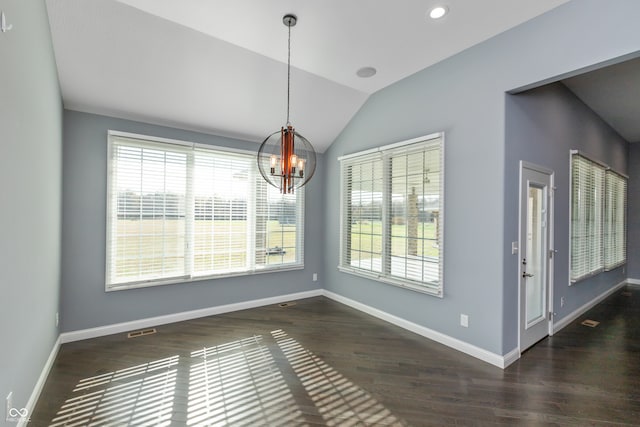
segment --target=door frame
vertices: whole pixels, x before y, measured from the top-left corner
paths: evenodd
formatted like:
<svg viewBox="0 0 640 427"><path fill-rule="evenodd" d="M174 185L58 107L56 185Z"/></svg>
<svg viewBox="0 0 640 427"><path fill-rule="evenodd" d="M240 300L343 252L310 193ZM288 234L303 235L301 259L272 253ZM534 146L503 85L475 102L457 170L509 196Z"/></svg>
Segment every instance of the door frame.
<svg viewBox="0 0 640 427"><path fill-rule="evenodd" d="M519 163L518 216L518 250L516 260L518 266L517 270L518 302L518 354L522 354L521 340L522 318L521 307L522 297L522 286L521 282L523 271L523 267L520 254L524 244L526 246L526 241L521 234L523 217L522 207L523 169L529 169L544 174L549 175L549 182L547 206L548 214L547 223L548 235L548 242L547 247L548 251L547 280L547 307L549 319L548 324L548 335L553 336L553 322L555 314L553 311L553 291L554 265L556 253L554 242L555 233L554 228L554 222L555 208L554 204L555 194L555 171L542 166L521 160Z"/></svg>

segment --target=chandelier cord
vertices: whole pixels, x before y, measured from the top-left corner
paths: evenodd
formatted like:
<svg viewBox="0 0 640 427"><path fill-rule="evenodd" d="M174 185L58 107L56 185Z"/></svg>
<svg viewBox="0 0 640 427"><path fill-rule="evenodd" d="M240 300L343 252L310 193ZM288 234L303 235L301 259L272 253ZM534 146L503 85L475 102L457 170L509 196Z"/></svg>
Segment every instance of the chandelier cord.
<svg viewBox="0 0 640 427"><path fill-rule="evenodd" d="M287 124L265 138L259 148L257 158L258 168L263 178L271 185L279 189L282 194L293 194L295 188L299 188L305 185L313 175L316 169L316 153L311 143L304 137L296 132L290 122L291 86L291 28L297 24L297 17L293 14L287 14L282 17L282 21L288 28L287 63L287 85L286 114Z"/></svg>
<svg viewBox="0 0 640 427"><path fill-rule="evenodd" d="M287 126L291 125L290 120L290 75L291 75L290 71L291 65L290 66L291 48L291 22L287 23L288 29L288 63L287 86Z"/></svg>

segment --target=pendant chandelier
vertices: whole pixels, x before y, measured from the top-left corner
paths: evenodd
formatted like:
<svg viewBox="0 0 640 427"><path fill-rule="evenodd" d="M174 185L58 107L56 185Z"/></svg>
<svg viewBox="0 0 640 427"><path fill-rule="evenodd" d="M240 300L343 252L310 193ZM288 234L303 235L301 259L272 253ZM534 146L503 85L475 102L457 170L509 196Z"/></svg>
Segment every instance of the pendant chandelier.
<svg viewBox="0 0 640 427"><path fill-rule="evenodd" d="M288 14L283 17L283 24L288 27L288 51L287 96L287 117L286 126L266 137L258 151L257 162L261 174L268 183L280 189L280 193L287 194L294 193L294 189L301 187L309 181L315 172L316 164L316 154L314 148L308 140L295 130L289 119L290 105L291 45L291 27L296 26L297 16Z"/></svg>

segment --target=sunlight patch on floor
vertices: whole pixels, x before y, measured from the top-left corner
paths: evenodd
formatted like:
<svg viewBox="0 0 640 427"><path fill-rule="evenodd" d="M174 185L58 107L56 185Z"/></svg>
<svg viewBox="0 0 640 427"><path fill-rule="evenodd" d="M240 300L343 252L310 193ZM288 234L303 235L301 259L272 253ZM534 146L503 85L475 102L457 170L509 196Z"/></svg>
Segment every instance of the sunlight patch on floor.
<svg viewBox="0 0 640 427"><path fill-rule="evenodd" d="M187 426L238 425L286 425L302 417L302 413L297 409L295 401L269 349L262 341L262 336L255 336L225 344L192 352L191 356L202 360L191 366L189 378L189 401Z"/></svg>
<svg viewBox="0 0 640 427"><path fill-rule="evenodd" d="M176 382L176 368L178 364L179 356L172 357L150 362L125 369L84 379L79 382L74 390L74 396L66 401L51 422L50 427L122 425L149 426L170 426Z"/></svg>
<svg viewBox="0 0 640 427"><path fill-rule="evenodd" d="M274 330L272 334L293 369L328 426L383 425L406 425L380 403L364 390L346 378L313 353L305 348L294 339L290 337L282 330Z"/></svg>
<svg viewBox="0 0 640 427"><path fill-rule="evenodd" d="M302 426L323 422L329 426L386 425L406 425L363 389L351 381L281 330L274 330L266 344L263 336L257 335L218 345L195 350L182 357L177 355L82 379L75 386L72 397L66 400L49 425L50 427L93 426L169 426L173 422L195 427L214 426Z"/></svg>

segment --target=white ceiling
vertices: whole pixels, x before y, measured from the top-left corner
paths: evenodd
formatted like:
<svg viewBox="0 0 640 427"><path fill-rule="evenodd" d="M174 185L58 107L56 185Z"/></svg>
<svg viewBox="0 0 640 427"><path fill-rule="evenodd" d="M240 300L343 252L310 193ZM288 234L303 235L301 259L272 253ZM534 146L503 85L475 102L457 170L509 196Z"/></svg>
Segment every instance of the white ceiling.
<svg viewBox="0 0 640 427"><path fill-rule="evenodd" d="M66 108L217 134L258 142L286 123L286 79L287 29L282 22L283 15L294 12L298 17L298 25L292 28L291 120L297 130L310 140L319 152L325 151L372 93L433 64L562 4L569 0L397 0L392 1L348 0L297 1L293 0L46 0L64 104ZM427 19L426 14L435 4L447 4L450 13L438 21ZM379 71L374 77L363 79L356 76L356 71L363 66L373 66Z"/></svg>

